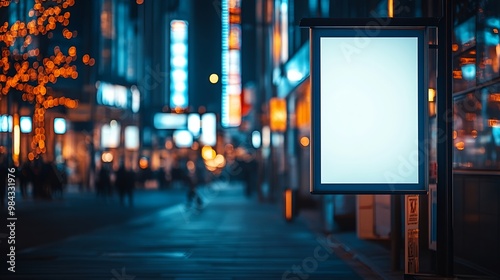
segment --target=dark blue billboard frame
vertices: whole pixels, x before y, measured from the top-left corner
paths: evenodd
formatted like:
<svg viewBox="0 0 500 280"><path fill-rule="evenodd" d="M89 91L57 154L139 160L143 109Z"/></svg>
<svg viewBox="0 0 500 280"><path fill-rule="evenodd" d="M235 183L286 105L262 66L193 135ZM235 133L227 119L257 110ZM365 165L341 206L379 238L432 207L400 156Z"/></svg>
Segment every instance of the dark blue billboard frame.
<svg viewBox="0 0 500 280"><path fill-rule="evenodd" d="M311 89L312 93L311 156L311 193L318 194L422 194L427 192L428 184L428 162L426 141L427 137L427 87L428 35L428 27L434 27L437 19L379 19L372 18L360 19L332 19L323 18L319 19L305 19L301 20L301 26L310 27L311 68ZM365 37L380 38L385 37L418 38L418 118L418 183L321 183L321 129L321 105L320 84L321 79L320 48L320 38L331 38L334 37Z"/></svg>
<svg viewBox="0 0 500 280"><path fill-rule="evenodd" d="M346 27L360 27L372 25L377 22L381 25L396 28L406 26L416 27L437 28L438 33L437 40L438 45L429 45L429 48L438 48L437 73L437 113L438 117L437 126L439 137L437 145L437 225L436 268L437 276L448 277L454 277L453 223L453 190L452 186L453 178L453 157L453 123L450 115L453 111L452 87L453 82L451 73L453 69L452 60L452 36L455 0L442 0L440 4L440 17L432 18L370 18L346 19L320 18L301 19L300 27L319 28ZM434 275L426 275L432 278ZM404 275L406 280L408 275Z"/></svg>

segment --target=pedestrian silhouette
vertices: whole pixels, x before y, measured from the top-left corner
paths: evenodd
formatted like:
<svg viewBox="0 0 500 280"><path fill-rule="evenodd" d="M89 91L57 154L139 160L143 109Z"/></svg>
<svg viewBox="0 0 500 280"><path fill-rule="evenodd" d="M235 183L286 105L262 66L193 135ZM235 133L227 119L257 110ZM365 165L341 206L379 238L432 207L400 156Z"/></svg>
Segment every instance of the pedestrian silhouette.
<svg viewBox="0 0 500 280"><path fill-rule="evenodd" d="M127 170L122 163L119 168L116 172L115 186L119 194L120 204L125 206L125 199L127 198L129 206L133 206L133 196L135 185L135 173L131 170Z"/></svg>
<svg viewBox="0 0 500 280"><path fill-rule="evenodd" d="M8 183L8 164L7 157L6 157L2 160L0 157L0 188L1 186L0 193L0 198L1 202L0 202L2 209L5 205L5 201L6 191Z"/></svg>
<svg viewBox="0 0 500 280"><path fill-rule="evenodd" d="M26 161L27 162L24 162L22 166L21 166L19 179L20 181L20 188L22 199L27 198L28 194L27 193L27 188L29 184L32 180L33 174L32 168L30 162Z"/></svg>
<svg viewBox="0 0 500 280"><path fill-rule="evenodd" d="M50 199L54 197L62 198L63 192L63 178L55 164L53 162L49 162L44 165L43 173L45 174L44 188L46 197Z"/></svg>
<svg viewBox="0 0 500 280"><path fill-rule="evenodd" d="M110 172L109 168L105 165L102 165L100 169L98 175L96 185L96 189L97 187L96 193L98 197L102 197L105 200L107 200L108 196L110 193L111 183Z"/></svg>
<svg viewBox="0 0 500 280"><path fill-rule="evenodd" d="M197 173L197 168L196 164L192 161L188 161L186 165L187 169L185 175L186 173L186 182L188 187L186 208L190 208L193 201L194 199L196 202L197 209L201 209L203 206L203 202L198 192L197 191L199 180Z"/></svg>
<svg viewBox="0 0 500 280"><path fill-rule="evenodd" d="M45 198L44 189L45 176L43 172L44 172L43 167L43 162L41 158L36 158L33 163L32 173L33 185L33 196L36 200L37 199Z"/></svg>
<svg viewBox="0 0 500 280"><path fill-rule="evenodd" d="M168 187L167 175L165 171L164 167L160 167L157 171L157 178L160 190Z"/></svg>

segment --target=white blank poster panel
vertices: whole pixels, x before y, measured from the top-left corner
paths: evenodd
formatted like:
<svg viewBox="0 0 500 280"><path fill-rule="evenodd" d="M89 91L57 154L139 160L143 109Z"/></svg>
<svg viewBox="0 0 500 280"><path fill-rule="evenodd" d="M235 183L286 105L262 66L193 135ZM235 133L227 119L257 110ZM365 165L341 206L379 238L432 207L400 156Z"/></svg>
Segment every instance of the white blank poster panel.
<svg viewBox="0 0 500 280"><path fill-rule="evenodd" d="M320 39L320 110L321 131L320 136L321 146L321 184L409 184L418 183L418 37L328 37Z"/></svg>

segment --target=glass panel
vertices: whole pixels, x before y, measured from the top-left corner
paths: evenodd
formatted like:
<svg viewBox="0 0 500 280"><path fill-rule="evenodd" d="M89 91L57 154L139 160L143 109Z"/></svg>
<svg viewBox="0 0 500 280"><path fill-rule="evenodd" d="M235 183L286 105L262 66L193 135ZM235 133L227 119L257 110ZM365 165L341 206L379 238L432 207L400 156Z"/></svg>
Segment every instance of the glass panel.
<svg viewBox="0 0 500 280"><path fill-rule="evenodd" d="M454 130L453 134L454 144L454 167L461 169L500 169L500 83L483 89L479 92L465 94L465 95L455 99L454 108Z"/></svg>
<svg viewBox="0 0 500 280"><path fill-rule="evenodd" d="M454 32L453 33L453 52L459 53L464 51L471 47L475 46L476 42L476 14L477 0L456 0Z"/></svg>
<svg viewBox="0 0 500 280"><path fill-rule="evenodd" d="M473 48L459 55L454 58L453 67L453 91L456 92L462 91L470 89L476 85L476 50L477 49Z"/></svg>
<svg viewBox="0 0 500 280"><path fill-rule="evenodd" d="M480 6L478 20L478 32L477 36L478 40L478 82L485 82L490 80L499 76L500 62L500 36L499 32L500 28L500 1L494 0L482 0Z"/></svg>
<svg viewBox="0 0 500 280"><path fill-rule="evenodd" d="M454 43L455 45L453 50L459 52L467 49L475 45L476 41L476 17L472 17L465 21L455 26L454 31Z"/></svg>

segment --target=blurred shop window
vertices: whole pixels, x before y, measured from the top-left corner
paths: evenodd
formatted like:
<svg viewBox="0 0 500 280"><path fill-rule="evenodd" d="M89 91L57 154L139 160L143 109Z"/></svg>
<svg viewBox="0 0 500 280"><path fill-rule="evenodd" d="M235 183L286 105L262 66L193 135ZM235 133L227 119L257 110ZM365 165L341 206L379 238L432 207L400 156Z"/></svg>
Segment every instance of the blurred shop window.
<svg viewBox="0 0 500 280"><path fill-rule="evenodd" d="M465 52L460 54L454 58L453 65L453 91L456 92L464 91L475 87L476 83L476 49L472 48Z"/></svg>
<svg viewBox="0 0 500 280"><path fill-rule="evenodd" d="M454 129L453 133L454 151L454 168L459 169L492 170L500 170L500 83L492 86L484 88L478 91L468 93L456 98L454 104Z"/></svg>
<svg viewBox="0 0 500 280"><path fill-rule="evenodd" d="M477 31L478 59L478 82L480 83L489 81L492 79L499 77L500 71L500 22L500 1L492 0L480 1L480 7L478 13Z"/></svg>
<svg viewBox="0 0 500 280"><path fill-rule="evenodd" d="M453 43L452 47L453 55L453 92L461 92L473 89L476 85L477 59L476 45L477 35L477 19L476 15L477 5L476 1L472 0L456 0L456 6L455 21L453 33Z"/></svg>

